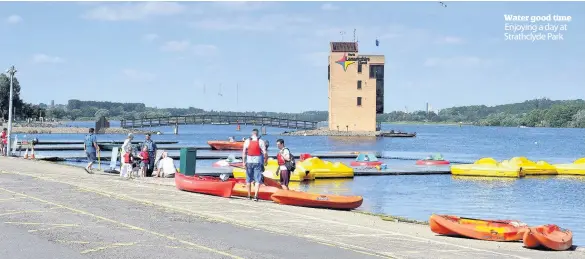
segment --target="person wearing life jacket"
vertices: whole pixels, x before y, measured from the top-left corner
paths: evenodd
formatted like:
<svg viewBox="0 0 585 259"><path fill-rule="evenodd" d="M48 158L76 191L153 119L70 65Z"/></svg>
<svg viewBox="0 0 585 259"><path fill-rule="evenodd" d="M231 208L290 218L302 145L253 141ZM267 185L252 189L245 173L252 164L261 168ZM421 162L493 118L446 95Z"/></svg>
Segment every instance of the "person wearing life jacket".
<svg viewBox="0 0 585 259"><path fill-rule="evenodd" d="M0 149L1 153L2 156L6 156L7 152L7 138L8 140L7 132L7 128L3 128L3 129L1 133Z"/></svg>
<svg viewBox="0 0 585 259"><path fill-rule="evenodd" d="M277 156L278 167L277 171L280 176L280 182L282 189L289 190L288 186L290 181L291 169L287 164L288 161L290 165L291 158L291 154L289 149L285 145L283 139L277 139L277 147L279 150Z"/></svg>
<svg viewBox="0 0 585 259"><path fill-rule="evenodd" d="M120 155L121 159L120 164L120 177L124 178L128 178L131 177L132 165L133 150L132 141L134 139L134 135L130 132L127 137L124 141L121 147Z"/></svg>
<svg viewBox="0 0 585 259"><path fill-rule="evenodd" d="M264 166L266 165L268 158L265 142L260 137L257 129L253 129L252 132L251 137L245 140L243 148L242 159L244 168L246 168L246 185L248 192L248 197L251 201L251 182L255 182L255 191L254 200L258 202L258 193L260 186L263 182L262 175Z"/></svg>

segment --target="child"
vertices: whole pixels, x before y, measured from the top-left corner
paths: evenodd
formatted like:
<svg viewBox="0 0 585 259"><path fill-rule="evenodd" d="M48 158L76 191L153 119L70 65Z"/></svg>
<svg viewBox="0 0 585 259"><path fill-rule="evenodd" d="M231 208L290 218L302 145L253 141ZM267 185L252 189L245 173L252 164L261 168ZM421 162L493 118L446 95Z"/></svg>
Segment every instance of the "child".
<svg viewBox="0 0 585 259"><path fill-rule="evenodd" d="M142 177L146 177L146 172L148 168L149 163L149 159L148 148L145 144L145 146L143 146L142 150L139 155L138 157L142 160L140 164L141 175Z"/></svg>

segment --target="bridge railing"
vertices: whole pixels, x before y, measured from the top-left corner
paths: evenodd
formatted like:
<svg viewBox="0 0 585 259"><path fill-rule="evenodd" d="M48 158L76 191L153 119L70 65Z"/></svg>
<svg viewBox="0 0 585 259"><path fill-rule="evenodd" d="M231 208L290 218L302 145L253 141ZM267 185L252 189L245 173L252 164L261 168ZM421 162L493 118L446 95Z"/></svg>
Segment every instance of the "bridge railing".
<svg viewBox="0 0 585 259"><path fill-rule="evenodd" d="M313 129L317 127L318 122L314 121L297 120L285 118L266 117L243 115L187 115L181 116L158 117L126 120L126 119L121 120L121 128L133 128L152 127L173 125L180 124L246 124L286 128L307 129Z"/></svg>

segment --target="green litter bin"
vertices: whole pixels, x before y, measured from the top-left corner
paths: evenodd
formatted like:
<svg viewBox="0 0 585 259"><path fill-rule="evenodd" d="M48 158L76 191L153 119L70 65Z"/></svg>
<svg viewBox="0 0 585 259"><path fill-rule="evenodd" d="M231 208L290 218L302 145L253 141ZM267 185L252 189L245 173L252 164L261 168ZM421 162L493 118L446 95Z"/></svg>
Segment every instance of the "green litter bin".
<svg viewBox="0 0 585 259"><path fill-rule="evenodd" d="M194 176L195 174L197 150L196 148L181 148L180 155L180 173L187 176Z"/></svg>

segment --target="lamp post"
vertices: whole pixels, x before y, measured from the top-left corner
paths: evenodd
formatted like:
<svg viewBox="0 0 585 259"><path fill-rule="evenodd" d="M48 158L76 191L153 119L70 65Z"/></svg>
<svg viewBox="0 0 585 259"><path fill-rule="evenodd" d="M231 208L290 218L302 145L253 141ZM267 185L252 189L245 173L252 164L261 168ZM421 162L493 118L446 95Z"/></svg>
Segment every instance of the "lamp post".
<svg viewBox="0 0 585 259"><path fill-rule="evenodd" d="M13 82L14 76L17 71L14 66L11 66L6 72L9 76L10 82L9 111L8 121L7 140L7 156L12 156L11 149L11 136L13 113L12 115L13 107Z"/></svg>

